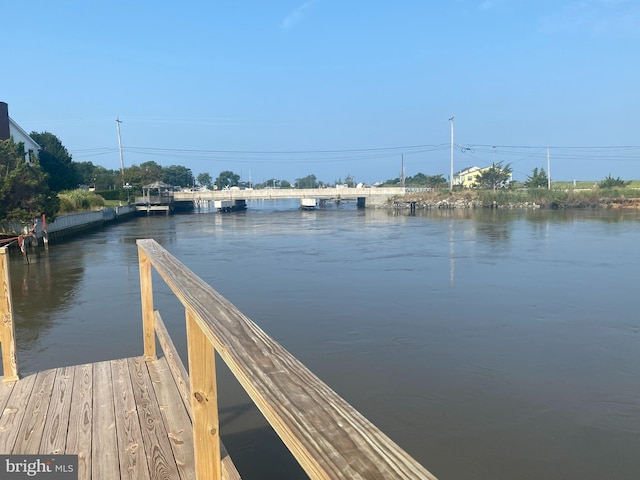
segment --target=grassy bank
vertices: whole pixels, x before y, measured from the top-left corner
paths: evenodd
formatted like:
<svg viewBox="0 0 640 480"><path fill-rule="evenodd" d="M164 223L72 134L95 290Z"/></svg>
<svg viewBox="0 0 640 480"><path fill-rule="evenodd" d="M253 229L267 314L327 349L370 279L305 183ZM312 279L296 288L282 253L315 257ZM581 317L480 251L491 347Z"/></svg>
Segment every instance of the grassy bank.
<svg viewBox="0 0 640 480"><path fill-rule="evenodd" d="M60 203L59 215L103 208L105 205L105 200L100 196L90 191L78 189L60 192L58 196Z"/></svg>
<svg viewBox="0 0 640 480"><path fill-rule="evenodd" d="M625 188L603 189L593 187L588 189L573 188L567 189L556 188L551 190L544 189L516 190L480 190L470 189L451 192L447 190L441 190L429 192L421 192L410 194L395 200L401 203L415 202L426 207L433 206L439 206L443 204L452 205L486 207L529 207L552 208L608 208L631 207L640 208L640 189L631 187Z"/></svg>

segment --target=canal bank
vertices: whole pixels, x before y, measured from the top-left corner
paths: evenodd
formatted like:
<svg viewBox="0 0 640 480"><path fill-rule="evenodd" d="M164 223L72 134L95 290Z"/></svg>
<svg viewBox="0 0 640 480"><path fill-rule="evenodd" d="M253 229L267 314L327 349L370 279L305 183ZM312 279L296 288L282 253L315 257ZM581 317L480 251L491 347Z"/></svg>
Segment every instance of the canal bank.
<svg viewBox="0 0 640 480"><path fill-rule="evenodd" d="M494 208L507 209L548 209L552 210L573 209L614 209L619 208L640 209L640 189L630 189L590 190L509 190L505 191L477 190L467 189L453 192L443 191L433 191L411 192L403 196L396 197L386 204L387 208L401 208L413 210Z"/></svg>
<svg viewBox="0 0 640 480"><path fill-rule="evenodd" d="M60 242L78 235L103 228L107 225L117 222L128 220L134 218L136 214L136 206L128 205L57 216L54 221L48 222L44 215L38 219L34 219L33 223L27 225L17 222L8 222L0 225L0 235L3 245L11 245L15 244L25 253L27 247L35 247L42 244L46 245L50 242Z"/></svg>

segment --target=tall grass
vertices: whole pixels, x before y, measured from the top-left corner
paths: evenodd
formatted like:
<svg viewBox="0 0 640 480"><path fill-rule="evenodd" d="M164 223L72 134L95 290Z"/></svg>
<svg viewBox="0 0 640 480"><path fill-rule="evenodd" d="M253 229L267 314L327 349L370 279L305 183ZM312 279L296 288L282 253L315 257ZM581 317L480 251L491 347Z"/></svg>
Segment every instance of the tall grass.
<svg viewBox="0 0 640 480"><path fill-rule="evenodd" d="M558 208L567 207L594 206L614 200L633 199L640 198L640 189L627 187L606 189L598 188L584 189L562 189L558 188L550 190L544 189L488 190L467 189L451 193L447 191L433 192L426 194L419 194L418 200L425 202L436 202L443 199L458 201L476 201L486 206L497 205L502 206L533 203L547 207Z"/></svg>
<svg viewBox="0 0 640 480"><path fill-rule="evenodd" d="M97 209L104 207L105 201L101 196L89 191L78 189L76 190L72 190L60 192L58 196L60 200L60 214Z"/></svg>

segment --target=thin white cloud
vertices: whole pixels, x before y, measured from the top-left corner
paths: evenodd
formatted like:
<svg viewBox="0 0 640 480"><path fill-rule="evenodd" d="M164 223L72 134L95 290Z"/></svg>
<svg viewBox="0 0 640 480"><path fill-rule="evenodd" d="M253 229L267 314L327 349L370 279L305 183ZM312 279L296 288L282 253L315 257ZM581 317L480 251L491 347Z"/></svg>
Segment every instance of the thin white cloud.
<svg viewBox="0 0 640 480"><path fill-rule="evenodd" d="M481 11L495 10L501 7L507 6L507 7L514 3L519 3L512 0L484 0L478 4L477 9Z"/></svg>
<svg viewBox="0 0 640 480"><path fill-rule="evenodd" d="M495 1L493 0L484 0L478 7L479 10L488 10L492 9L495 5Z"/></svg>
<svg viewBox="0 0 640 480"><path fill-rule="evenodd" d="M310 0L299 6L291 12L284 18L280 24L280 28L284 30L288 30L292 28L308 15L310 10L317 1L318 0Z"/></svg>
<svg viewBox="0 0 640 480"><path fill-rule="evenodd" d="M569 2L559 11L542 19L542 28L549 33L563 33L588 34L596 37L614 35L630 35L637 36L640 32L640 4L634 0L582 0Z"/></svg>

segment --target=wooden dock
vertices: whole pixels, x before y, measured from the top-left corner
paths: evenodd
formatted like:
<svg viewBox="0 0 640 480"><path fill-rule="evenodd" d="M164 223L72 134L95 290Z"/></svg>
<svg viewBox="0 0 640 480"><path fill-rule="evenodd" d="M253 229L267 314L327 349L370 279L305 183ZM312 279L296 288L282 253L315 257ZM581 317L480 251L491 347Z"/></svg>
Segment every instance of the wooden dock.
<svg viewBox="0 0 640 480"><path fill-rule="evenodd" d="M15 336L6 246L0 249L0 337L4 374L0 388L0 454L78 454L79 479L160 479L239 480L240 476L222 443L219 425L215 368L216 352L225 363L310 478L355 480L410 479L433 480L437 479L218 293L152 240L138 240L144 356L46 370L19 379L15 350ZM153 307L152 267L184 305L190 375L185 369L158 312ZM156 356L156 342L161 346L163 356Z"/></svg>
<svg viewBox="0 0 640 480"><path fill-rule="evenodd" d="M146 362L141 356L104 362L51 369L27 376L16 382L6 382L0 385L0 451L4 454L78 454L78 479L195 479L194 453L190 415L182 400L165 358ZM234 469L223 469L222 478L239 478ZM231 462L225 452L222 463Z"/></svg>

